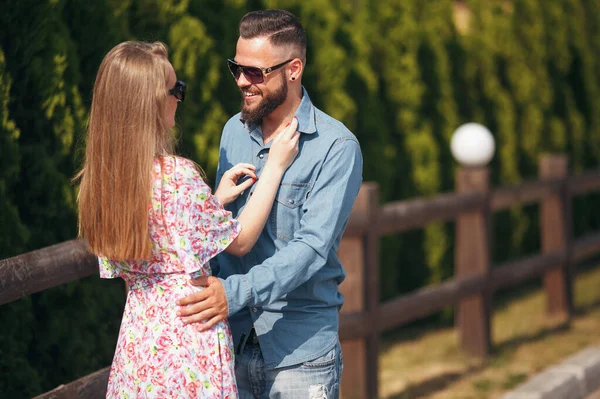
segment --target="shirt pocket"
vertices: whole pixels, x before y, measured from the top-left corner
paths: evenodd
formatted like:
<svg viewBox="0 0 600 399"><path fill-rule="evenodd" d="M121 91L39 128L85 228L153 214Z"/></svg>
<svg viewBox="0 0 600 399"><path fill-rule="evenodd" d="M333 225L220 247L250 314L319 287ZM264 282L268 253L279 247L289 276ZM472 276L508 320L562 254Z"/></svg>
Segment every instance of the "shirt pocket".
<svg viewBox="0 0 600 399"><path fill-rule="evenodd" d="M274 202L270 217L270 224L273 234L278 238L285 241L291 240L295 231L299 229L302 212L302 206L310 194L310 184L306 183L299 183L295 182L291 183L283 182L280 186Z"/></svg>

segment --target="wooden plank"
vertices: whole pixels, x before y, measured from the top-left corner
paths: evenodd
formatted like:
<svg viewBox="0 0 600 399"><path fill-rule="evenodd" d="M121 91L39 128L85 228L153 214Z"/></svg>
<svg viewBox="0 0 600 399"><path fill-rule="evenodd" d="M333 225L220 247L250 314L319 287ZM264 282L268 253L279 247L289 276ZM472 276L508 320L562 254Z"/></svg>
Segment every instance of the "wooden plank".
<svg viewBox="0 0 600 399"><path fill-rule="evenodd" d="M338 256L345 270L346 276L339 289L344 297L344 304L341 310L341 315L364 310L364 270L362 266L364 256L363 239L359 237L344 237L341 241L338 250Z"/></svg>
<svg viewBox="0 0 600 399"><path fill-rule="evenodd" d="M105 368L65 385L61 385L53 390L35 397L34 399L104 399L106 395L110 367Z"/></svg>
<svg viewBox="0 0 600 399"><path fill-rule="evenodd" d="M377 328L380 332L388 330L419 319L425 317L450 305L456 304L462 299L483 292L486 288L487 281L485 275L473 275L466 277L452 279L433 286L420 289L394 299L388 300L380 305L378 317ZM355 318L352 322L357 323L359 318ZM360 329L356 332L360 333Z"/></svg>
<svg viewBox="0 0 600 399"><path fill-rule="evenodd" d="M361 339L342 341L343 361L343 368L340 393L340 397L344 399L363 399L369 396L365 396L368 388L366 378L368 371L366 368L366 362L360 361L353 363L348 362L356 359L364 359L367 357L365 341Z"/></svg>
<svg viewBox="0 0 600 399"><path fill-rule="evenodd" d="M574 262L579 262L581 261L597 255L600 253L600 232L596 232L587 235L578 239L574 241L571 256L572 256L571 260Z"/></svg>
<svg viewBox="0 0 600 399"><path fill-rule="evenodd" d="M393 202L384 204L379 215L377 224L380 235L400 232L422 227L433 222L452 220L461 212L478 209L484 206L485 196L480 193L467 193L463 194L451 193L444 193L431 198L421 198L413 200Z"/></svg>
<svg viewBox="0 0 600 399"><path fill-rule="evenodd" d="M0 261L0 305L10 302L31 294L37 292L86 277L98 273L97 258L88 252L86 242L79 240L72 240Z"/></svg>
<svg viewBox="0 0 600 399"><path fill-rule="evenodd" d="M499 289L517 285L531 279L537 278L541 276L545 273L551 270L559 267L567 261L567 252L563 250L559 250L543 254L539 254L521 258L517 260L504 263L496 266L492 268L490 276L490 288L495 291Z"/></svg>
<svg viewBox="0 0 600 399"><path fill-rule="evenodd" d="M366 337L369 334L373 327L371 323L371 317L369 317L362 311L358 312L345 312L340 314L340 322L339 331L340 339L342 342L342 348L347 341L356 340ZM346 355L344 355L344 356L346 360Z"/></svg>
<svg viewBox="0 0 600 399"><path fill-rule="evenodd" d="M492 269L489 275L475 274L465 277L448 280L434 286L424 288L385 302L381 304L378 319L378 330L382 332L422 318L440 310L449 305L457 304L461 299L488 291L522 283L526 281L540 277L546 271L560 266L565 260L567 255L565 251L556 251L552 253L531 256L497 266ZM344 325L353 329L355 334L361 334L364 330L360 328L360 324L366 322L358 315L348 315Z"/></svg>
<svg viewBox="0 0 600 399"><path fill-rule="evenodd" d="M344 232L344 238L357 237L361 237L366 234L368 230L373 228L371 221L368 219L368 215L360 209L353 207L347 226Z"/></svg>
<svg viewBox="0 0 600 399"><path fill-rule="evenodd" d="M378 398L378 358L379 352L378 347L379 335L376 327L377 320L373 318L378 314L380 298L380 285L379 280L380 276L379 263L379 233L376 229L370 228L367 232L364 238L365 259L364 263L365 293L366 298L365 309L367 316L371 319L368 325L372 327L366 337L366 355L367 391L367 397L372 398ZM366 192L366 212L368 216L368 220L378 220L380 210L379 201L379 190L377 184L369 183L364 183L363 188Z"/></svg>
<svg viewBox="0 0 600 399"><path fill-rule="evenodd" d="M477 209L471 209L459 215L456 221L455 268L455 276L462 277L480 275L486 278L490 271L490 223L489 208L484 207ZM491 309L491 292L483 292L462 299L458 304L455 321L458 329L460 343L463 349L474 356L483 357L488 355L491 347L490 323ZM489 194L489 170L486 166L479 168L460 168L457 172L456 180L458 193L481 193L485 195Z"/></svg>
<svg viewBox="0 0 600 399"><path fill-rule="evenodd" d="M566 185L559 192L546 196L541 203L540 219L542 252L547 253L559 250L567 251L570 239L570 203L567 199ZM551 269L545 273L543 278L547 302L547 312L553 315L558 314L568 319L573 315L573 303L571 271L566 258L564 263L560 267ZM566 179L568 174L568 160L566 156L560 155L548 155L541 158L539 166L540 179L547 180Z"/></svg>
<svg viewBox="0 0 600 399"><path fill-rule="evenodd" d="M492 210L500 210L508 208L515 205L523 205L531 203L539 202L547 196L558 192L562 186L562 180L556 181L532 181L513 186L503 187L496 189L491 192L491 202L490 206Z"/></svg>
<svg viewBox="0 0 600 399"><path fill-rule="evenodd" d="M570 176L567 182L569 195L572 196L584 194L588 193L592 191L600 191L600 170L593 171L588 171L582 174L577 176Z"/></svg>
<svg viewBox="0 0 600 399"><path fill-rule="evenodd" d="M365 277L365 269L364 265L365 257L363 236L353 237L345 234L338 249L338 255L346 273L346 278L340 286L340 291L344 296L344 304L341 310L341 318L348 313L357 313L362 317L364 313L366 302ZM367 392L368 388L367 375L367 344L365 338L369 330L353 339L345 339L342 343L342 350L344 358L344 364L341 387L342 396L346 399L356 399L368 397ZM367 207L368 193L362 186L352 212L367 214Z"/></svg>

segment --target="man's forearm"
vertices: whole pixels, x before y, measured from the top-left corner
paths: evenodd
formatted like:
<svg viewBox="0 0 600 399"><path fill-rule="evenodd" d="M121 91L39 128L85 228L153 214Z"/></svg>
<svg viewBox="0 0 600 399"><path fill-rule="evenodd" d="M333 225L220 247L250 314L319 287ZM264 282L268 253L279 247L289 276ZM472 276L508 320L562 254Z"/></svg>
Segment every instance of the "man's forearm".
<svg viewBox="0 0 600 399"><path fill-rule="evenodd" d="M277 300L307 281L319 271L326 263L327 258L300 240L294 241L261 264L255 266L245 275L240 274L230 276L223 281L229 305L229 315L233 314L247 306L264 306Z"/></svg>

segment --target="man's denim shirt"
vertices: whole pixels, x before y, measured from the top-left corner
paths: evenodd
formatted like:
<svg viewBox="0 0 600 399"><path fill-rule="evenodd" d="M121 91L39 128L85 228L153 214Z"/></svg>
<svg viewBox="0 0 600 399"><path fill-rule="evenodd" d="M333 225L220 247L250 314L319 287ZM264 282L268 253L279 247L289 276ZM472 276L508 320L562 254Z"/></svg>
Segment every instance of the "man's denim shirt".
<svg viewBox="0 0 600 399"><path fill-rule="evenodd" d="M217 258L218 275L223 281L229 306L229 319L236 349L244 333L246 337L254 324L267 369L296 365L322 356L338 342L338 313L344 298L338 291L338 286L346 276L336 253L362 180L362 156L357 139L343 124L314 107L303 88L303 98L295 114L299 122L298 129L301 133L299 154L284 175L266 226L253 249L242 259L222 252ZM219 164L216 183L220 182L223 173L239 162L254 164L258 176L267 161L270 144L264 145L260 126L249 127L241 122L239 113L226 122L221 140ZM253 186L227 207L235 217L239 216L254 188Z"/></svg>

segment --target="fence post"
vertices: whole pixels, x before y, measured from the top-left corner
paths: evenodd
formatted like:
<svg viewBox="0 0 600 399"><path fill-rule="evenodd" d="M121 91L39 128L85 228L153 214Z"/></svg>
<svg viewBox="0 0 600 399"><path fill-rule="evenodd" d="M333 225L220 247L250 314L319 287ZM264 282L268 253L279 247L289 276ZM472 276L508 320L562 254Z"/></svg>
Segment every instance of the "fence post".
<svg viewBox="0 0 600 399"><path fill-rule="evenodd" d="M490 270L490 213L488 200L483 208L461 213L456 220L455 273L456 277L464 277L475 274L488 274ZM491 292L486 292L462 299L458 305L455 321L458 329L460 346L470 354L480 357L486 356L489 352L491 343L490 332ZM489 195L489 167L465 167L458 169L456 177L456 188L458 193L484 193Z"/></svg>
<svg viewBox="0 0 600 399"><path fill-rule="evenodd" d="M352 399L377 398L378 382L378 336L376 325L377 308L379 304L379 236L376 227L376 222L379 211L379 192L378 185L374 183L363 183L352 211L367 215L367 220L372 221L374 225L361 237L343 237L338 250L338 254L346 272L346 278L339 290L344 294L344 305L341 312L346 313L362 312L366 315L370 325L373 329L369 335L361 339L343 341L342 346L344 361L342 381L342 394L344 399Z"/></svg>
<svg viewBox="0 0 600 399"><path fill-rule="evenodd" d="M566 188L566 179L568 175L568 157L564 155L546 155L540 158L539 169L539 176L541 180L554 180L561 179L564 183L558 193L547 196L541 203L540 215L541 239L542 252L546 253L561 250L567 251L571 233L570 222L570 201ZM569 320L573 313L572 280L572 274L568 262L560 267L550 270L544 274L543 279L547 301L547 313L551 315L560 315Z"/></svg>

